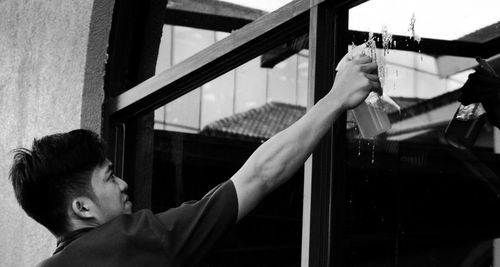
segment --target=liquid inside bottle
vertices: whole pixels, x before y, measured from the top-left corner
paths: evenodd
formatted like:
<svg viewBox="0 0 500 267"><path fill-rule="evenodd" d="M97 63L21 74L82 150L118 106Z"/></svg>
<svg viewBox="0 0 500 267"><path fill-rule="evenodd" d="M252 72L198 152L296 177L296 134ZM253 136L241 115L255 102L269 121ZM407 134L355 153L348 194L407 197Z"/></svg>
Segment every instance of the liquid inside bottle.
<svg viewBox="0 0 500 267"><path fill-rule="evenodd" d="M357 124L359 128L360 133L363 138L368 139L387 131L391 128L391 123L388 116L385 111L379 108L369 105L365 101L353 110L353 114Z"/></svg>

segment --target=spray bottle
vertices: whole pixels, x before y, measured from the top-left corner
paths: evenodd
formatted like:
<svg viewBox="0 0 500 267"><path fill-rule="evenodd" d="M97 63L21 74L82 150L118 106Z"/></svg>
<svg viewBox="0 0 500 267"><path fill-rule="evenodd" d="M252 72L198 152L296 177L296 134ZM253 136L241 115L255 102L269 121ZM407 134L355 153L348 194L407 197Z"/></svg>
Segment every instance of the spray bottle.
<svg viewBox="0 0 500 267"><path fill-rule="evenodd" d="M368 96L365 101L355 108L353 110L353 114L361 135L363 138L368 139L385 132L391 128L391 123L387 114L386 109L388 105L393 106L400 110L400 108L391 98L386 95L381 96L375 92L371 92ZM367 55L371 57L373 61L377 61L377 52L374 40L370 40L367 42L355 47L349 52L347 56L342 59L337 66L336 70L339 70L343 68L349 58L353 59L361 56L362 55ZM383 64L378 63L379 67L379 78L384 79L380 75L383 71Z"/></svg>

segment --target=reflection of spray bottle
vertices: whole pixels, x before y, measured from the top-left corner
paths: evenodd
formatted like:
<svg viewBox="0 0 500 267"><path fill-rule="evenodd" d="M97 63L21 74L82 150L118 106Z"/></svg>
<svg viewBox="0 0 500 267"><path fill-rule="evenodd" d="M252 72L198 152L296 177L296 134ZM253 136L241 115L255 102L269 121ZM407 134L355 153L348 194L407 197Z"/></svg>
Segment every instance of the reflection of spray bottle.
<svg viewBox="0 0 500 267"><path fill-rule="evenodd" d="M481 104L482 103L475 103L465 106L460 104L455 113L452 119L446 128L444 136L449 144L462 149L468 148L472 147L487 119L485 111Z"/></svg>
<svg viewBox="0 0 500 267"><path fill-rule="evenodd" d="M353 115L362 137L368 139L387 131L391 128L391 123L384 107L388 105L395 106L399 111L399 106L389 97L385 95L380 96L376 93L372 92L360 105L353 109ZM351 58L355 58L363 55L367 55L380 64L377 60L375 42L371 40L366 43L355 47L351 50L347 56ZM338 70L342 68L345 63L346 62L340 61L336 69ZM382 68L382 72L379 68L379 75L383 75L383 66L378 66ZM383 77L380 77L383 84Z"/></svg>
<svg viewBox="0 0 500 267"><path fill-rule="evenodd" d="M448 143L458 148L464 149L472 147L483 127L487 119L486 112L481 103L471 103L473 104L466 105L460 104L445 131L444 136ZM499 76L490 65L483 59L478 57L477 60L481 68L497 78Z"/></svg>

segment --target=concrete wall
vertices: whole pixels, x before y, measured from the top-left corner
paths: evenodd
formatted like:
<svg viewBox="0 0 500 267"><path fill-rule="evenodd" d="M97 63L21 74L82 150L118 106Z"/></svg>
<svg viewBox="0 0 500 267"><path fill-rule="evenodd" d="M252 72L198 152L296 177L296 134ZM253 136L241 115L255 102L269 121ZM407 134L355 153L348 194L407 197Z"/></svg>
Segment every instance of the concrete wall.
<svg viewBox="0 0 500 267"><path fill-rule="evenodd" d="M32 266L52 254L55 244L55 238L22 211L15 200L8 177L9 168L12 161L11 149L21 146L30 146L33 139L45 135L83 127L99 132L101 127L101 106L103 98L102 88L107 45L114 1L96 1L82 0L2 0L0 4L0 171L0 266Z"/></svg>

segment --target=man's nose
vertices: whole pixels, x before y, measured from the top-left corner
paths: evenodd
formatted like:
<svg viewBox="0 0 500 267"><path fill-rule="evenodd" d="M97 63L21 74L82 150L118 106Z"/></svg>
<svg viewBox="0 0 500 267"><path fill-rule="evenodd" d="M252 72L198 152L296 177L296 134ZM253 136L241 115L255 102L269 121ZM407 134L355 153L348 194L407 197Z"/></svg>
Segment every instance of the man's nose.
<svg viewBox="0 0 500 267"><path fill-rule="evenodd" d="M121 191L126 191L128 189L128 185L123 179L119 178L117 179L119 179Z"/></svg>

